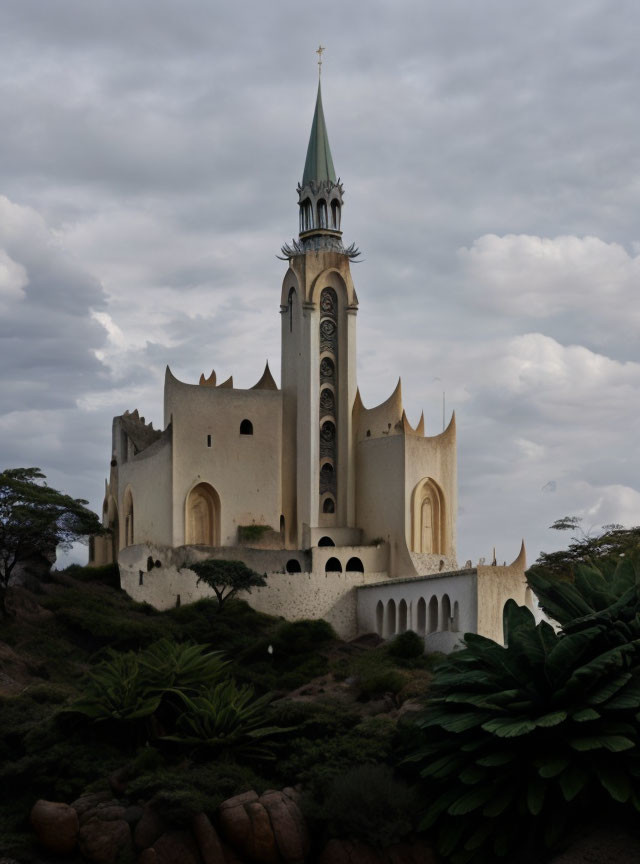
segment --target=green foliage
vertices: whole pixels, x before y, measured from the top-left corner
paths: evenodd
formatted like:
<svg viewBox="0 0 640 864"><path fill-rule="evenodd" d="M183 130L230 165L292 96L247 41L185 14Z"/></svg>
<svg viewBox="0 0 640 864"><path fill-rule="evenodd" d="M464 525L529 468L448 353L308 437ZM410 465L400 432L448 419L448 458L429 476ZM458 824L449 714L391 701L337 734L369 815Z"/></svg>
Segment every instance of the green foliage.
<svg viewBox="0 0 640 864"><path fill-rule="evenodd" d="M210 686L220 678L227 663L222 661L219 652L206 652L205 646L175 643L164 639L139 653L120 653L110 650L108 658L92 670L82 698L74 703L69 710L83 714L95 721L134 721L149 717L158 710L163 696L170 694L177 696L194 693L203 688Z"/></svg>
<svg viewBox="0 0 640 864"><path fill-rule="evenodd" d="M360 697L364 700L368 700L390 694L397 695L403 688L405 683L405 679L397 670L384 668L379 670L370 672L365 676L362 677L359 683Z"/></svg>
<svg viewBox="0 0 640 864"><path fill-rule="evenodd" d="M551 553L542 552L536 562L528 571L528 576L539 573L546 578L552 577L571 581L576 564L590 564L596 562L598 567L602 567L605 560L617 558L640 546L640 526L627 529L617 524L605 525L600 533L595 535L583 531L580 526L581 519L577 517L563 517L549 527L554 530L575 532L567 549Z"/></svg>
<svg viewBox="0 0 640 864"><path fill-rule="evenodd" d="M307 654L327 645L337 639L336 633L329 623L322 619L316 620L306 619L290 622L282 622L273 636L272 642L275 652L282 654Z"/></svg>
<svg viewBox="0 0 640 864"><path fill-rule="evenodd" d="M155 766L150 770L138 772L138 776L128 785L128 794L131 799L150 800L155 810L166 820L179 824L188 822L193 814L202 811L212 814L225 799L252 789L262 793L270 784L248 767L228 760L218 758L214 761L199 761L182 760L179 764ZM140 756L135 765L140 766Z"/></svg>
<svg viewBox="0 0 640 864"><path fill-rule="evenodd" d="M43 597L40 602L43 606L56 614L56 623L63 626L66 637L71 637L77 646L92 653L105 646L122 649L141 647L157 641L166 635L168 629L160 614L146 605L137 603L120 590L116 592L99 583L78 584L64 573L54 577L63 581L64 589Z"/></svg>
<svg viewBox="0 0 640 864"><path fill-rule="evenodd" d="M238 537L238 541L240 544L253 542L261 539L267 532L273 532L273 527L266 525L251 524L247 525L239 525L237 531Z"/></svg>
<svg viewBox="0 0 640 864"><path fill-rule="evenodd" d="M547 615L558 622L566 633L576 633L596 626L601 647L617 645L640 637L640 619L637 615L640 605L640 551L630 549L625 555L604 558L596 564L573 564L573 582L560 581L552 574L539 569L531 569L527 574L528 583L537 595L540 604Z"/></svg>
<svg viewBox="0 0 640 864"><path fill-rule="evenodd" d="M194 696L189 696L181 691L177 691L184 705L184 710L177 719L175 735L165 735L163 739L191 745L200 745L215 751L234 751L260 758L268 758L272 755L269 743L265 739L290 730L268 725L267 707L271 697L268 695L255 699L253 688L245 686L238 687L232 679L220 683Z"/></svg>
<svg viewBox="0 0 640 864"><path fill-rule="evenodd" d="M529 610L510 601L504 611L509 643L505 648L479 635L467 634L464 649L454 653L435 671L430 702L418 724L423 731L423 745L411 758L419 767L428 801L422 828L436 828L440 853L457 864L515 858L518 849L554 845L572 819L610 806L640 808L640 639L604 638L608 629L640 610L637 595L625 594L625 607L619 601L591 616L584 616L581 627L566 614L565 633L557 634L548 623L537 624ZM593 594L603 576L585 573L583 594Z"/></svg>
<svg viewBox="0 0 640 864"><path fill-rule="evenodd" d="M330 781L352 768L365 764L374 764L391 758L396 725L390 718L382 716L361 719L349 713L343 714L341 708L334 706L335 723L315 714L319 709L312 705L308 718L285 743L279 745L281 752L278 758L278 774L283 784L289 783L293 777L303 783L317 800L324 800Z"/></svg>
<svg viewBox="0 0 640 864"><path fill-rule="evenodd" d="M251 593L252 587L262 587L266 585L266 579L249 568L242 561L232 561L213 559L209 559L204 561L191 564L190 568L198 577L197 584L203 582L214 591L218 602L219 610L223 608L223 604L240 592Z"/></svg>
<svg viewBox="0 0 640 864"><path fill-rule="evenodd" d="M394 778L391 768L383 764L365 764L350 768L343 774L336 775L327 785L325 794L321 802L307 802L306 812L325 824L328 836L360 840L380 850L400 841L413 831L416 814L416 795L404 782Z"/></svg>
<svg viewBox="0 0 640 864"><path fill-rule="evenodd" d="M0 614L6 614L6 590L15 567L18 563L26 561L35 554L48 555L59 545L66 546L85 536L102 533L103 529L96 514L86 508L88 501L81 499L74 499L40 482L45 480L45 476L39 468L16 468L0 472Z"/></svg>
<svg viewBox="0 0 640 864"><path fill-rule="evenodd" d="M140 655L139 660L145 679L150 687L160 692L164 692L175 689L185 692L197 691L201 688L210 686L220 679L229 661L223 661L221 652L207 652L204 645L178 643L167 639L163 639L149 647Z"/></svg>
<svg viewBox="0 0 640 864"><path fill-rule="evenodd" d="M387 649L390 655L395 658L409 659L421 657L424 653L424 639L415 632L408 630L393 638L389 644Z"/></svg>

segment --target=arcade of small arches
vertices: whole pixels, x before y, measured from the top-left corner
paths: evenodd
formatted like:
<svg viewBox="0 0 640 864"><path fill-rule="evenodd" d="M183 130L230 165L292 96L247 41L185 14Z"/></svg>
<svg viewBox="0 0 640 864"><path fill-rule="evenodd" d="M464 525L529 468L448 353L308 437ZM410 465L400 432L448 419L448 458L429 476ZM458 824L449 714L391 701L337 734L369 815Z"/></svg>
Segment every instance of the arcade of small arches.
<svg viewBox="0 0 640 864"><path fill-rule="evenodd" d="M308 231L318 229L325 229L339 231L341 222L341 202L336 198L332 198L328 206L326 198L319 198L314 206L310 198L306 197L300 204L300 234Z"/></svg>
<svg viewBox="0 0 640 864"><path fill-rule="evenodd" d="M417 602L407 601L403 598L396 603L395 599L390 599L385 603L379 599L376 608L376 630L379 635L385 638L390 638L411 629L420 635L428 635L432 633L445 631L458 632L460 616L458 600L452 604L448 594L444 594L439 601L437 595L432 595L428 603L424 597L420 597Z"/></svg>

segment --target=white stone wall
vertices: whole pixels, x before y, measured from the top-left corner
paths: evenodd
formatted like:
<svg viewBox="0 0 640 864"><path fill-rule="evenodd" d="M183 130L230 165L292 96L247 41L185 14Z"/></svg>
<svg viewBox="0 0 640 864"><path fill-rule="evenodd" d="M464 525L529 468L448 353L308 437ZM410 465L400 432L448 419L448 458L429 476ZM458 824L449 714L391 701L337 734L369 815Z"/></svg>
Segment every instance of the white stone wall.
<svg viewBox="0 0 640 864"><path fill-rule="evenodd" d="M386 584L376 584L358 589L358 602L357 615L359 632L375 632L389 639L397 633L409 628L425 636L426 650L451 650L465 632L475 631L477 622L477 578L475 569L421 578L391 580ZM437 605L437 619L434 627L430 626L429 609L433 597ZM443 621L444 600L445 595L449 598L451 617ZM400 608L402 602L406 603L406 627L401 623ZM424 600L424 628L419 619L419 602ZM391 601L395 604L395 616L391 615L393 608ZM458 603L455 622L452 617ZM380 621L380 607L384 612Z"/></svg>
<svg viewBox="0 0 640 864"><path fill-rule="evenodd" d="M179 595L181 604L189 603L205 597L214 597L213 592L203 584L197 585L197 577L186 565L186 561L212 557L243 561L253 569L267 575L267 586L242 596L253 608L264 613L292 620L325 618L334 628L342 639L351 639L357 635L356 590L359 586L383 580L387 574L383 572L347 573L304 572L291 574L283 571L287 559L296 558L302 566L309 566L309 557L305 552L248 550L239 548L214 550L203 547L185 547L177 548L142 545L123 549L119 559L121 586L135 601L148 603L160 610L175 607ZM160 566L147 570L149 558L160 562Z"/></svg>
<svg viewBox="0 0 640 864"><path fill-rule="evenodd" d="M151 543L164 545L171 542L172 534L172 462L171 439L162 439L118 466L118 510L120 521L119 539L121 548L125 545L124 498L127 489L131 489L134 518L134 543Z"/></svg>
<svg viewBox="0 0 640 864"><path fill-rule="evenodd" d="M231 546L237 542L237 526L253 523L267 525L279 531L281 508L282 392L271 390L246 390L185 384L177 380L168 369L165 385L165 422L173 422L173 545L177 547L185 543L185 509L188 492L199 483L205 482L213 486L220 498L220 546ZM253 424L253 435L240 435L240 424L246 418ZM207 446L207 435L211 435L212 447Z"/></svg>

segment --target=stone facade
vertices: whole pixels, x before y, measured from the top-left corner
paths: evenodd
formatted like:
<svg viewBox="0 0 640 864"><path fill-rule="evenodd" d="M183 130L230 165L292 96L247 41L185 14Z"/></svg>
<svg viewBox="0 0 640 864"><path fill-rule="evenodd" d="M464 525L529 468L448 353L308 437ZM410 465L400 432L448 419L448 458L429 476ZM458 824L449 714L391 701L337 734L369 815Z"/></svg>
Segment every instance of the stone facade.
<svg viewBox="0 0 640 864"><path fill-rule="evenodd" d="M114 418L110 477L105 486L103 519L112 536L94 539L92 563L120 562L122 586L134 597L162 609L207 595L188 564L209 557L241 560L268 577L268 587L256 590L247 598L256 609L289 618L327 618L345 639L365 630L376 630L386 636L410 627L424 633L428 645L450 649L463 629L501 636L502 607L509 596L520 598L524 590L524 553L508 568L456 569L457 460L455 415L443 433L426 437L423 416L414 429L404 413L400 380L388 400L372 408L364 407L356 381L356 323L359 304L349 265L359 251L342 244L343 185L335 176L319 93L299 198L300 237L281 250L288 265L280 293L282 385L278 388L268 367L252 389L234 388L232 378L219 384L214 372L195 383L181 382L166 368L163 430L156 430L134 411ZM426 609L434 596L450 626L428 630Z"/></svg>

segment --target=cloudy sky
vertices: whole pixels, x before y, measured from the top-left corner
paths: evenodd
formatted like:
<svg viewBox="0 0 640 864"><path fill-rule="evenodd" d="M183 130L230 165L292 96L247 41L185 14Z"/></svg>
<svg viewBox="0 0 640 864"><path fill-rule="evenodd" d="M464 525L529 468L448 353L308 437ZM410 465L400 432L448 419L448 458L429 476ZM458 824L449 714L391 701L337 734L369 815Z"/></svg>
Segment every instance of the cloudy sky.
<svg viewBox="0 0 640 864"><path fill-rule="evenodd" d="M402 375L405 408L414 423L424 407L429 435L442 430L442 390L448 415L455 407L459 433L459 561L489 557L495 544L499 561L513 559L524 536L531 559L569 539L547 530L562 515L582 515L586 528L612 522L640 524L640 226L640 5L634 0L394 0L321 3L194 0L4 0L0 7L0 465L40 465L53 484L100 507L109 460L111 416L135 408L161 426L164 365L188 382L211 370L245 388L259 379L266 358L279 380L279 293L285 265L274 256L297 231L296 185L301 177L315 98L317 44L324 44L323 97L334 162L345 186L344 236L363 250L363 261L353 267L358 295L359 382L365 406L384 400Z"/></svg>

